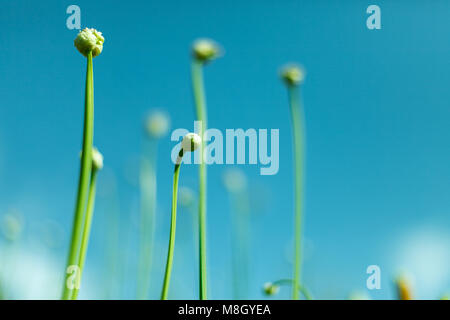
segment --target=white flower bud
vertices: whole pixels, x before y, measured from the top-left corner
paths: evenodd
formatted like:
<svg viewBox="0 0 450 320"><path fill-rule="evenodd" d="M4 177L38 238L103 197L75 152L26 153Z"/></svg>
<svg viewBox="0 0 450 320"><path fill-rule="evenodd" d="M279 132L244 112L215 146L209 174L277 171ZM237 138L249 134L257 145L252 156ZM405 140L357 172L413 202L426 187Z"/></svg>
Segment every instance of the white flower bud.
<svg viewBox="0 0 450 320"><path fill-rule="evenodd" d="M103 167L103 155L99 152L97 148L94 147L92 150L92 163L93 167L97 170L101 170Z"/></svg>
<svg viewBox="0 0 450 320"><path fill-rule="evenodd" d="M93 168L97 170L101 170L103 167L103 155L99 152L97 148L93 147L92 150L92 164ZM83 151L80 151L79 155L81 159Z"/></svg>
<svg viewBox="0 0 450 320"><path fill-rule="evenodd" d="M102 33L94 29L85 28L79 32L77 36L74 41L74 44L78 51L86 57L91 50L92 52L92 57L96 57L102 52L104 40Z"/></svg>
<svg viewBox="0 0 450 320"><path fill-rule="evenodd" d="M200 147L202 142L200 137L198 134L194 133L189 133L184 136L184 137L181 144L181 148L183 149L183 152L187 152L191 151L192 152L199 148Z"/></svg>
<svg viewBox="0 0 450 320"><path fill-rule="evenodd" d="M281 71L281 77L284 82L289 85L296 86L299 84L303 83L306 73L304 69L302 67L295 64L289 64L285 66L284 66Z"/></svg>
<svg viewBox="0 0 450 320"><path fill-rule="evenodd" d="M194 42L192 49L192 53L195 58L199 60L204 62L212 60L220 56L221 55L223 50L221 48L217 43L212 40L208 39L199 39Z"/></svg>

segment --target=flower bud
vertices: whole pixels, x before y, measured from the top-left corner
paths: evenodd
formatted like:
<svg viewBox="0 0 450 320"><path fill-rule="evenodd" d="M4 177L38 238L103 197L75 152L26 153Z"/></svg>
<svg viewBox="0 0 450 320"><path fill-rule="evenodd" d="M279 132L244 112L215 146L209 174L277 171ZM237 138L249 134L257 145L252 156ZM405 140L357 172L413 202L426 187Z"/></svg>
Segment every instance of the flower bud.
<svg viewBox="0 0 450 320"><path fill-rule="evenodd" d="M80 53L87 57L89 52L92 51L92 57L96 57L102 52L104 40L102 33L94 29L85 28L79 32L77 36L74 41L74 44Z"/></svg>
<svg viewBox="0 0 450 320"><path fill-rule="evenodd" d="M198 134L194 133L189 133L184 136L184 137L181 144L181 148L183 149L183 152L187 152L191 151L192 152L199 148L200 147L202 142L200 137Z"/></svg>
<svg viewBox="0 0 450 320"><path fill-rule="evenodd" d="M194 42L192 49L192 53L194 57L200 61L206 62L214 59L220 56L220 55L222 51L220 47L217 43L212 40L208 39L199 39Z"/></svg>
<svg viewBox="0 0 450 320"><path fill-rule="evenodd" d="M93 168L97 170L101 170L103 167L103 155L99 152L97 148L93 147L95 148L92 148L92 164Z"/></svg>
<svg viewBox="0 0 450 320"><path fill-rule="evenodd" d="M266 282L263 287L264 294L265 294L269 296L275 295L277 294L279 290L279 286L274 284L270 282Z"/></svg>
<svg viewBox="0 0 450 320"><path fill-rule="evenodd" d="M170 124L170 120L168 116L164 112L158 111L153 111L147 118L145 123L145 127L146 131L150 137L159 138L165 135L169 129Z"/></svg>
<svg viewBox="0 0 450 320"><path fill-rule="evenodd" d="M296 86L302 83L303 83L305 76L305 70L301 67L297 65L293 64L289 64L282 68L281 73L281 77L282 79L287 85Z"/></svg>
<svg viewBox="0 0 450 320"><path fill-rule="evenodd" d="M93 147L92 150L92 165L93 169L100 170L103 168L103 155L99 152L97 148ZM82 157L83 151L80 151L79 155L81 159Z"/></svg>

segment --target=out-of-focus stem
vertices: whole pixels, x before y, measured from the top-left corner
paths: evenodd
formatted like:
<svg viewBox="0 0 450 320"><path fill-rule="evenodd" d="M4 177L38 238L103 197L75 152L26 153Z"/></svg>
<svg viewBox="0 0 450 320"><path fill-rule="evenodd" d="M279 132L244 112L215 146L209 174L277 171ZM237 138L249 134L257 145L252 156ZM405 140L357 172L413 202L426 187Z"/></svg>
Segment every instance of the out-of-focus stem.
<svg viewBox="0 0 450 320"><path fill-rule="evenodd" d="M251 234L250 221L250 210L248 200L248 194L246 189L237 193L232 193L230 194L232 213L232 253L233 295L235 300L247 299L248 291L249 267L250 243Z"/></svg>
<svg viewBox="0 0 450 320"><path fill-rule="evenodd" d="M141 160L140 177L139 181L141 190L141 212L140 235L140 246L138 271L137 294L137 298L141 300L147 299L147 297L150 287L153 244L153 242L155 220L156 198L156 157L157 147L156 140L146 141L145 150Z"/></svg>
<svg viewBox="0 0 450 320"><path fill-rule="evenodd" d="M295 214L294 223L295 227L294 248L294 259L293 282L292 297L294 300L298 299L298 292L297 287L299 287L301 282L301 274L302 254L301 250L302 244L302 217L303 195L303 171L304 135L304 120L300 97L300 90L298 86L288 85L288 92L291 115L293 135L295 182L294 192L295 202Z"/></svg>
<svg viewBox="0 0 450 320"><path fill-rule="evenodd" d="M124 255L124 250L121 250L121 244L124 242L119 239L125 239L122 235L123 230L120 226L121 218L120 206L117 186L113 185L112 191L108 198L109 207L105 210L107 214L107 228L106 241L107 245L106 252L105 267L107 271L105 275L106 282L103 287L105 294L105 298L109 300L114 299L120 299L121 289L125 280L123 275L124 261L127 260L121 257Z"/></svg>
<svg viewBox="0 0 450 320"><path fill-rule="evenodd" d="M205 133L207 126L206 103L205 98L203 76L203 63L200 61L194 58L192 64L192 79L193 91L197 120L201 122L201 131L198 133L202 139L201 147L199 149L200 160L199 171L199 218L199 296L200 300L207 300L207 277L206 246L206 195L207 173L204 156L205 152L204 132Z"/></svg>

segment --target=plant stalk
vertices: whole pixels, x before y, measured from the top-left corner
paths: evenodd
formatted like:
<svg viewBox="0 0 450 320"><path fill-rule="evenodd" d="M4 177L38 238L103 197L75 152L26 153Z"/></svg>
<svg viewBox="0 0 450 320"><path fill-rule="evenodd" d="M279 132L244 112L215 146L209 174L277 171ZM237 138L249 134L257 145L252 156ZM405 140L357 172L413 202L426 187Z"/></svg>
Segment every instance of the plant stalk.
<svg viewBox="0 0 450 320"><path fill-rule="evenodd" d="M199 300L207 300L207 274L206 251L206 197L207 171L204 157L205 149L204 134L207 128L206 102L204 90L203 71L203 63L195 58L192 63L192 79L193 91L196 113L197 120L201 122L201 128L199 134L202 141L201 146L199 149L200 160L199 171L199 216L198 214L199 224Z"/></svg>
<svg viewBox="0 0 450 320"><path fill-rule="evenodd" d="M171 213L171 219L170 234L168 251L167 260L163 285L161 296L161 300L167 300L173 262L174 249L175 245L176 225L177 202L178 186L179 174L181 162L175 165L173 183L172 206ZM183 149L180 152L180 159L183 154Z"/></svg>
<svg viewBox="0 0 450 320"><path fill-rule="evenodd" d="M79 278L80 284L83 271L86 257L92 222L93 215L94 211L96 190L96 183L98 170L93 167L92 168L91 178L90 182L88 198L85 220L81 243L79 261ZM72 296L72 300L76 300L79 292L79 288L75 288Z"/></svg>
<svg viewBox="0 0 450 320"><path fill-rule="evenodd" d="M150 287L152 259L156 203L156 158L157 146L156 141L148 141L149 144L144 146L144 154L141 160L140 176L141 202L140 244L137 291L137 299L144 300L148 298L148 294Z"/></svg>
<svg viewBox="0 0 450 320"><path fill-rule="evenodd" d="M295 210L294 217L295 228L294 247L294 263L293 278L292 299L298 299L298 292L297 288L301 286L302 242L302 217L303 195L303 191L304 141L304 118L300 100L300 94L299 87L290 85L288 88L289 101L291 114L293 135L295 183L294 184Z"/></svg>
<svg viewBox="0 0 450 320"><path fill-rule="evenodd" d="M72 266L77 266L81 233L83 226L83 219L89 182L89 177L91 172L94 117L93 84L93 75L92 52L89 52L87 58L86 84L85 87L85 110L84 119L83 142L81 158L81 163L76 201L73 225L69 253L65 272L63 293L62 294L62 300L68 300L71 296L72 286L68 283L72 277L67 271Z"/></svg>

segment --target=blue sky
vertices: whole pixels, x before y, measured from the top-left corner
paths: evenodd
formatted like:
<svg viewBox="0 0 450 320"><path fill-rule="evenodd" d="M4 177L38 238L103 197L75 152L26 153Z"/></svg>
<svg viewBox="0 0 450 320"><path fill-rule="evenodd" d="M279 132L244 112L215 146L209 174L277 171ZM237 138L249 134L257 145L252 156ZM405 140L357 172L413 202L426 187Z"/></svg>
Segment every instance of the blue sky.
<svg viewBox="0 0 450 320"><path fill-rule="evenodd" d="M253 208L250 298L262 298L261 287L264 282L292 276L289 256L293 235L293 175L290 122L286 91L276 74L281 66L290 61L300 62L308 72L303 91L307 132L304 282L319 299L345 298L353 289L365 290L366 267L373 264L379 265L382 273L382 290L367 292L374 298L394 298L391 279L401 269L414 274L418 298L435 298L450 288L450 198L448 193L450 177L449 121L450 47L449 2L377 1L382 13L382 30L366 29L367 1L191 1L182 3L178 1L50 1L40 2L19 0L0 2L0 214L17 207L25 217L25 234L19 246L26 255L38 256L41 225L47 220L56 221L62 230L62 246L47 253L56 273L63 270L71 225L78 172L78 161L82 132L85 60L72 45L78 31L66 29L66 8L73 3L81 7L82 27L96 27L106 38L103 53L94 60L95 98L95 143L105 156L105 168L99 179L99 192L86 271L92 291L81 293L86 297L96 297L104 283L105 253L112 180L116 181L120 211L120 250L126 262L121 298L134 298L137 226L139 207L139 191L133 184L134 165L142 150L144 117L151 109L158 108L170 113L172 128L193 129L194 113L190 81L189 49L193 40L200 37L213 38L225 48L225 55L205 68L209 126L222 130L229 128L280 129L280 167L277 176L259 176L259 166L239 166L248 176ZM208 172L208 257L211 298L231 298L230 205L221 181L226 165L212 165ZM161 287L168 235L173 163L169 162L173 144L169 134L158 143L158 218L152 296L157 298ZM173 298L196 298L195 267L189 237L189 214L180 210L179 237L177 252L174 269ZM185 166L181 174L181 185L197 188L197 167ZM278 297L289 298L289 290L284 289Z"/></svg>

